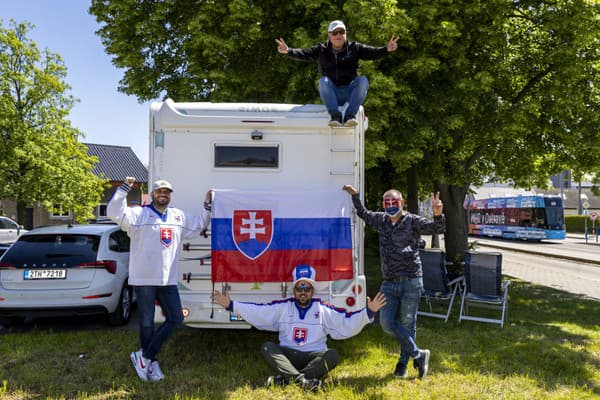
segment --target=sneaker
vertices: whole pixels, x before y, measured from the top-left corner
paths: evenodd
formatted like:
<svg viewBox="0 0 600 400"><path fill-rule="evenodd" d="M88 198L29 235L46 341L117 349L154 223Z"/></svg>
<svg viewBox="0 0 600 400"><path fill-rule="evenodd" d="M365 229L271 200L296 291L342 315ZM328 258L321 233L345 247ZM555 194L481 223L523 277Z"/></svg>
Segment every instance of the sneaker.
<svg viewBox="0 0 600 400"><path fill-rule="evenodd" d="M397 362L393 375L396 377L403 379L407 377L408 376L407 365L403 363L400 361Z"/></svg>
<svg viewBox="0 0 600 400"><path fill-rule="evenodd" d="M281 375L277 375L275 376L269 376L267 380L267 386L284 386L289 384L289 379L286 377Z"/></svg>
<svg viewBox="0 0 600 400"><path fill-rule="evenodd" d="M142 349L131 353L130 356L131 361L140 379L144 381L148 381L148 371L151 360L144 358L142 354Z"/></svg>
<svg viewBox="0 0 600 400"><path fill-rule="evenodd" d="M311 379L303 378L300 382L300 386L305 390L311 391L315 391L319 390L322 386L322 381L319 379Z"/></svg>
<svg viewBox="0 0 600 400"><path fill-rule="evenodd" d="M342 125L342 117L340 113L336 113L338 114L332 114L331 117L329 124L330 127L341 127Z"/></svg>
<svg viewBox="0 0 600 400"><path fill-rule="evenodd" d="M165 377L163 373L160 368L159 364L157 360L155 360L150 363L148 370L148 379L153 382L163 380Z"/></svg>
<svg viewBox="0 0 600 400"><path fill-rule="evenodd" d="M430 352L429 350L420 350L420 356L417 358L413 360L413 364L416 369L418 370L420 380L421 379L423 378L427 375L428 371Z"/></svg>
<svg viewBox="0 0 600 400"><path fill-rule="evenodd" d="M353 127L357 125L358 125L358 121L354 115L346 115L344 119L344 126L349 127Z"/></svg>

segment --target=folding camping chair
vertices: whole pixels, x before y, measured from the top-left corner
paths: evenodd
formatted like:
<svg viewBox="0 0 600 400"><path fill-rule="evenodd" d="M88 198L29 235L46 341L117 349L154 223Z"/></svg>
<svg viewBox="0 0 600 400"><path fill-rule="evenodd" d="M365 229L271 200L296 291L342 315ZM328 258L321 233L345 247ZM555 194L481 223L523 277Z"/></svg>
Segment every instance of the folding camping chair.
<svg viewBox="0 0 600 400"><path fill-rule="evenodd" d="M465 253L465 284L463 292L459 320L469 320L490 323L496 323L503 327L504 321L508 313L508 303L507 305L509 280L502 283L502 254L497 252L470 252ZM475 307L498 310L501 311L501 317L498 319L476 316L470 313L469 307Z"/></svg>
<svg viewBox="0 0 600 400"><path fill-rule="evenodd" d="M424 299L429 311L418 311L418 315L428 316L448 320L456 294L460 293L459 288L464 278L461 276L450 281L447 272L445 265L445 253L438 249L423 249L419 251L422 265L424 290L421 296ZM449 304L445 313L434 312L431 304L436 303Z"/></svg>

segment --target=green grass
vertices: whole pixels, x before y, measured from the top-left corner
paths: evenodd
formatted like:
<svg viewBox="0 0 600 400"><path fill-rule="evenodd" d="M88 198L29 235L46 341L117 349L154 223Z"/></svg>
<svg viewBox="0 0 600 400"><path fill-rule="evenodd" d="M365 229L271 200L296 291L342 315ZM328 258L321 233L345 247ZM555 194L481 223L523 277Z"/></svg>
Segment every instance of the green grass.
<svg viewBox="0 0 600 400"><path fill-rule="evenodd" d="M111 329L95 331L59 332L34 330L26 333L6 331L0 335L0 399L10 399L223 399L458 399L600 399L600 303L579 296L514 280L509 289L510 316L506 327L467 321L457 323L458 303L448 323L438 319L419 317L417 333L418 346L431 349L430 376L420 381L411 367L408 380L397 380L391 374L399 355L397 344L376 325L368 326L356 337L343 341L328 341L340 353L341 363L331 374L320 393L310 394L293 385L283 388L263 388L265 380L271 372L260 356L259 347L264 340L277 341L277 335L269 332L181 329L167 343L160 353L161 366L168 377L163 382L145 383L138 380L127 355L138 347L137 332ZM368 268L370 275L379 276L377 260L371 255ZM371 276L369 293L373 295L378 287L377 279Z"/></svg>

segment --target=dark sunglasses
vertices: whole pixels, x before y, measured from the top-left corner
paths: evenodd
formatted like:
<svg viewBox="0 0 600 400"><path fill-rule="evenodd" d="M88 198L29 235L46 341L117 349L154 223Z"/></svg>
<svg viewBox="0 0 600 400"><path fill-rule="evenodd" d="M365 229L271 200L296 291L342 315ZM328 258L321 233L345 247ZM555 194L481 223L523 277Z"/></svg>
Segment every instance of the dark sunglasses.
<svg viewBox="0 0 600 400"><path fill-rule="evenodd" d="M336 30L330 33L334 36L340 35L344 35L345 33L345 31L343 30Z"/></svg>
<svg viewBox="0 0 600 400"><path fill-rule="evenodd" d="M295 287L294 289L295 291L300 293L303 292L310 292L314 289L311 287L306 286L303 286L299 287Z"/></svg>

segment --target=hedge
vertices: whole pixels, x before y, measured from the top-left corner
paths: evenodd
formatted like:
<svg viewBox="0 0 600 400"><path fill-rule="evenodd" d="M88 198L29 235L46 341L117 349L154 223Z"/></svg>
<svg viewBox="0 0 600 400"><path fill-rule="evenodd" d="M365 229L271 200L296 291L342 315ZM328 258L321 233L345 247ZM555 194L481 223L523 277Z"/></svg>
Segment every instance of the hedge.
<svg viewBox="0 0 600 400"><path fill-rule="evenodd" d="M585 224L587 219L588 234L594 233L592 231L593 223L588 216L578 215L565 215L565 221L566 231L569 233L585 233ZM597 229L600 225L600 220L597 220L595 226Z"/></svg>

